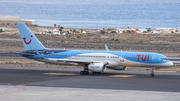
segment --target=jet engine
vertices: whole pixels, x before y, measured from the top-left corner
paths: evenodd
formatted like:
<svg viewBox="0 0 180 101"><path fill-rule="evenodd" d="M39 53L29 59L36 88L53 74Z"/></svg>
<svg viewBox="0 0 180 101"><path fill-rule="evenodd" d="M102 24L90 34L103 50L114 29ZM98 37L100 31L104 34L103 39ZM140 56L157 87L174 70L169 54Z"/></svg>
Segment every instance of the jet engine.
<svg viewBox="0 0 180 101"><path fill-rule="evenodd" d="M104 72L106 69L105 65L103 64L105 63L93 63L88 65L88 70L95 72Z"/></svg>
<svg viewBox="0 0 180 101"><path fill-rule="evenodd" d="M126 70L128 68L125 66L119 66L117 67L108 67L109 69L118 70Z"/></svg>

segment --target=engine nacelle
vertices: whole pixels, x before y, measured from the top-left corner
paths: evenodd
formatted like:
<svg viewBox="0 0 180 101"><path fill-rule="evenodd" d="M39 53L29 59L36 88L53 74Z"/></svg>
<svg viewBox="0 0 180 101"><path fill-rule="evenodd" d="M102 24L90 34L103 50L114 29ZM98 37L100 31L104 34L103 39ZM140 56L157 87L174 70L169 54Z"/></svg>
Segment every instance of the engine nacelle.
<svg viewBox="0 0 180 101"><path fill-rule="evenodd" d="M119 66L117 67L108 67L109 69L118 70L126 70L128 68L125 66Z"/></svg>
<svg viewBox="0 0 180 101"><path fill-rule="evenodd" d="M104 72L106 69L105 65L103 64L105 63L93 63L88 65L88 70L95 72Z"/></svg>

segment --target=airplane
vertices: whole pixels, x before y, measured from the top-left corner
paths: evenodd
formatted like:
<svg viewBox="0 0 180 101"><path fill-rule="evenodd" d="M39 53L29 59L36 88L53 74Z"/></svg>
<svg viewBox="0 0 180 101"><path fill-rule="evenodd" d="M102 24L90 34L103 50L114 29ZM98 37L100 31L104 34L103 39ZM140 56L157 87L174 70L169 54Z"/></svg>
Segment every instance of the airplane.
<svg viewBox="0 0 180 101"><path fill-rule="evenodd" d="M93 74L99 74L106 71L106 67L107 68L115 70L126 70L128 66L129 67L148 67L152 69L150 76L150 77L154 77L154 70L157 68L162 68L169 67L173 66L173 64L167 57L163 55L158 53L146 52L135 52L115 51L109 51L109 50L106 44L105 47L105 51L101 51L83 50L75 50L55 49L49 49L44 47L43 45L37 38L24 23L17 23L17 24L19 31L25 50L25 51L20 52L19 55L27 58L32 59L43 62L48 63L62 65L78 65L83 66L83 70L79 72L82 75L88 75L90 70Z"/></svg>

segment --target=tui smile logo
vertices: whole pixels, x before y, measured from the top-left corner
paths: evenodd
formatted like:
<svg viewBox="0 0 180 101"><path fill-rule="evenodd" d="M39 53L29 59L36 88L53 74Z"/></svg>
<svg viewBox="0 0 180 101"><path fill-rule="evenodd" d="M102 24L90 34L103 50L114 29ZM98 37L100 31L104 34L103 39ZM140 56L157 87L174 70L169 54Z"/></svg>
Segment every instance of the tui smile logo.
<svg viewBox="0 0 180 101"><path fill-rule="evenodd" d="M30 38L30 41L28 42L26 42L26 38L25 37L23 38L25 43L28 44L30 44L32 40ZM33 35L31 35L31 37L32 39Z"/></svg>

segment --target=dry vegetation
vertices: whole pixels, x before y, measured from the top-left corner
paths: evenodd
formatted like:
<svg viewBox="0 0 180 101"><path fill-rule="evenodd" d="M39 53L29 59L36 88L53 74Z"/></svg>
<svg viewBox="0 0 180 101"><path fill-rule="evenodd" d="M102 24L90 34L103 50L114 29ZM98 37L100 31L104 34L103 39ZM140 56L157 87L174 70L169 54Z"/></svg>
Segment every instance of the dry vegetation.
<svg viewBox="0 0 180 101"><path fill-rule="evenodd" d="M38 39L42 42L45 47L51 48L55 48L64 49L64 48L69 49L80 49L95 50L104 50L104 44L107 44L110 49L110 50L121 51L119 50L126 51L141 51L156 52L161 53L167 56L169 56L178 57L180 52L180 34L134 34L126 33L120 34L116 33L110 34L102 34L96 33L80 34L76 35L72 34L62 35L47 35L37 34L47 28L45 27L39 27L29 26L33 33L35 33ZM24 50L24 49L18 30L16 26L0 26L0 29L2 29L5 31L0 33L0 52L18 52ZM26 60L22 61L23 60L4 60L0 59L1 65L7 65L7 64L18 67L37 67L35 66L42 67L58 67L60 66L47 64L45 65L43 64L38 62L38 63L32 60L31 63L26 63ZM90 32L95 32L91 29L89 29ZM173 69L177 67L175 67L170 68ZM69 68L75 68L73 67L69 66L71 67ZM62 66L61 66L62 69L64 67ZM80 68L82 67L77 67Z"/></svg>
<svg viewBox="0 0 180 101"><path fill-rule="evenodd" d="M100 34L97 32L98 33L80 34L76 35L72 34L62 35L48 35L36 34L48 28L44 27L39 27L29 26L33 33L35 33L38 38L43 44L46 47L50 48L54 48L65 49L63 48L70 49L77 49L98 50L104 50L104 44L107 44L108 46L111 50L120 51L120 50L127 51L145 51L162 53L169 56L179 56L180 48L180 34L134 34L126 33L120 34L116 33L110 34ZM23 48L23 47L18 30L16 26L0 26L0 29L2 29L5 31L0 33L0 52L18 52L24 49ZM95 32L93 30L91 31L89 28L90 32Z"/></svg>

